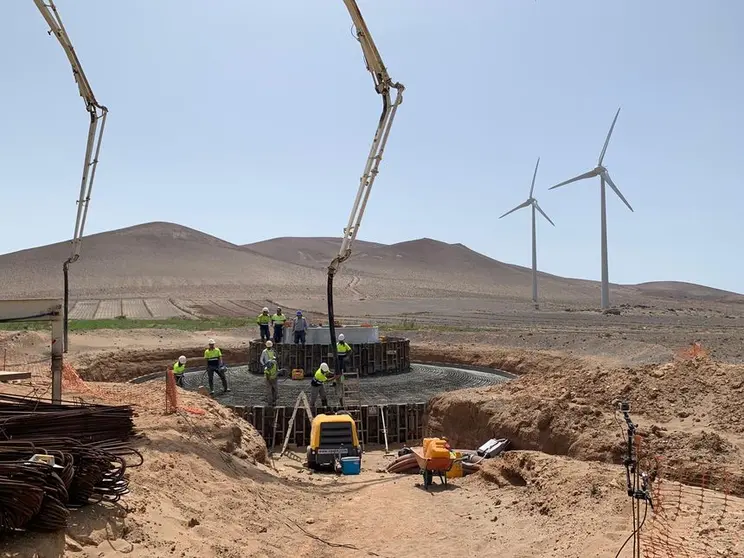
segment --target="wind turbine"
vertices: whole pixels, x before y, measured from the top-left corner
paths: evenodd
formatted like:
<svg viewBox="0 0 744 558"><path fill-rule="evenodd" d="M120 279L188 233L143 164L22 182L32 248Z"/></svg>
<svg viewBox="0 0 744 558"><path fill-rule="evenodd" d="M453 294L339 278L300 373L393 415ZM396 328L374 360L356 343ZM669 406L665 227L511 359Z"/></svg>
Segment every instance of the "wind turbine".
<svg viewBox="0 0 744 558"><path fill-rule="evenodd" d="M608 267L607 238L606 199L606 186L607 184L633 213L634 210L611 179L607 170L603 165L603 161L610 139L612 133L619 115L620 108L618 108L598 160L597 166L592 170L551 187L551 190L577 181L598 176L600 177L601 189L601 307L603 310L609 308L609 290Z"/></svg>
<svg viewBox="0 0 744 558"><path fill-rule="evenodd" d="M536 232L536 211L540 213L544 218L554 226L556 226L547 215L540 207L537 201L533 196L536 176L540 160L538 157L535 168L529 195L527 200L499 217L502 218L522 208L531 207L532 219L532 298L535 309L539 309L537 294L537 255Z"/></svg>

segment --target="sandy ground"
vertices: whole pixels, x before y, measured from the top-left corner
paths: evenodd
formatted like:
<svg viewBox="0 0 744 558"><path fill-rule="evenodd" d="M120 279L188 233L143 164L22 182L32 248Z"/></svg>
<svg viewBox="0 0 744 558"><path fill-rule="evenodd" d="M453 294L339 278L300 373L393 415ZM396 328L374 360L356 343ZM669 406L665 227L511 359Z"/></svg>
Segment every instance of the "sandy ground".
<svg viewBox="0 0 744 558"><path fill-rule="evenodd" d="M664 456L663 476L693 485L686 494L696 494L702 478L712 490L703 494L700 513L691 508L669 523L685 529L699 543L697 556L741 556L744 504L736 495L744 495L744 368L742 364L741 321L709 310L688 310L684 316L643 314L650 309L630 309L622 316L604 316L592 312L559 314L498 316L499 325L478 331L422 330L420 323L410 332L413 359L428 362L447 362L501 368L521 377L505 385L443 394L432 399L427 426L431 433L443 433L459 447L474 447L493 436L508 436L518 450L488 464L480 474L453 481L448 490L423 491L416 476L398 476L378 472L390 458L374 451L365 456L363 473L355 478L305 472L296 458L272 461L254 429L212 401L197 394L181 392L181 404L207 410L207 415L163 416L164 396L147 386L91 382L82 397L138 404L137 424L145 439L137 443L146 464L131 471L131 491L120 508L91 507L78 513L65 534L7 536L0 545L0 557L167 557L402 556L439 553L513 557L613 556L630 532L630 508L619 463L624 442L613 411L619 399L628 398L641 431L648 465L654 455ZM214 337L230 358L238 362L255 330L248 328L231 331L182 332L173 330L105 331L72 335L69 359L87 379L117 380L161 369L181 353L198 358L208 337ZM0 332L0 344L12 359L26 359L34 381L5 388L23 393L48 389L48 335L42 332ZM698 339L711 356L690 360L679 358L679 350ZM727 495L727 510L716 524L714 504L720 495ZM665 531L661 522L648 524L648 537Z"/></svg>
<svg viewBox="0 0 744 558"><path fill-rule="evenodd" d="M483 472L424 491L418 475L397 475L380 472L392 458L375 449L365 454L361 476L343 476L305 471L296 452L275 461L268 457L254 430L204 397L182 393L182 404L207 410L207 416L162 416L159 397L141 386L93 385L97 398L138 403L136 424L146 437L135 445L142 452L146 464L131 471L131 492L120 506L94 506L75 513L67 533L15 535L2 541L0 556L55 558L59 557L112 558L125 554L134 557L315 557L399 556L447 554L514 557L613 556L631 530L629 502L624 493L623 469L615 465L587 462L535 452L513 452L485 464ZM741 500L729 498L729 515L716 525L715 545L724 552L741 547L740 524L730 522L743 507Z"/></svg>

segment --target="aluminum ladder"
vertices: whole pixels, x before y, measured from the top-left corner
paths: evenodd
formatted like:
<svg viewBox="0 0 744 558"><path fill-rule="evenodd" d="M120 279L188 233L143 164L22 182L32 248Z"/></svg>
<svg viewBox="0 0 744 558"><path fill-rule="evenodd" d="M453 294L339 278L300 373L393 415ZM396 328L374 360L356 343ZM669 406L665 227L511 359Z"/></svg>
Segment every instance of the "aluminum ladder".
<svg viewBox="0 0 744 558"><path fill-rule="evenodd" d="M348 371L343 374L342 390L341 391L343 410L351 416L355 423L360 445L364 448L364 438L362 426L361 397L361 383L360 374L358 370Z"/></svg>

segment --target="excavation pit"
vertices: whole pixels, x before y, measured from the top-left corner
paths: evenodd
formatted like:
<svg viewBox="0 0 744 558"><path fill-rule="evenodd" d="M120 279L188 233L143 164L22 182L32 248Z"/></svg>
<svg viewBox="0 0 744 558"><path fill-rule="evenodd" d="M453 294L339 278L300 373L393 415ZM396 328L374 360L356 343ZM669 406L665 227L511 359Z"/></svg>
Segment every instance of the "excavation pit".
<svg viewBox="0 0 744 558"><path fill-rule="evenodd" d="M418 364L413 363L408 372L361 377L363 434L365 443L384 444L383 419L388 432L388 443L404 443L423 438L423 425L427 402L430 398L443 392L471 388L483 387L509 381L513 377L504 371L471 370L447 366ZM248 366L231 366L226 374L232 392L223 394L219 377L215 375L215 399L229 407L256 427L266 441L269 448L282 441L271 437L284 437L297 398L302 391L310 395L310 379L296 380L281 378L279 382L278 413L276 433L273 428L274 416L272 408L267 405L267 386L263 377L250 372ZM295 434L292 441L298 445L306 445L309 439L310 423L302 410L297 414ZM186 372L184 379L184 389L194 390L207 385L207 376L204 370ZM335 388L331 387L326 390L331 408L317 408L316 412L337 412L339 398Z"/></svg>

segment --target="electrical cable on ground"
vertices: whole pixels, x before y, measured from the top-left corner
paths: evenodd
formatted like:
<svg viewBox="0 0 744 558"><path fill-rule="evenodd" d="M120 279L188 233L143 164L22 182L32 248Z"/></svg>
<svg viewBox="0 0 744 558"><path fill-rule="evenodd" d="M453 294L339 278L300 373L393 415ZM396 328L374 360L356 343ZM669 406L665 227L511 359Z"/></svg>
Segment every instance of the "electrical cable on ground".
<svg viewBox="0 0 744 558"><path fill-rule="evenodd" d="M640 533L640 531L645 523L647 515L648 506L648 502L646 500L643 518L639 526L633 530L633 531L627 538L616 554L614 558L619 558L622 551L630 540ZM635 519L635 513L634 516Z"/></svg>

